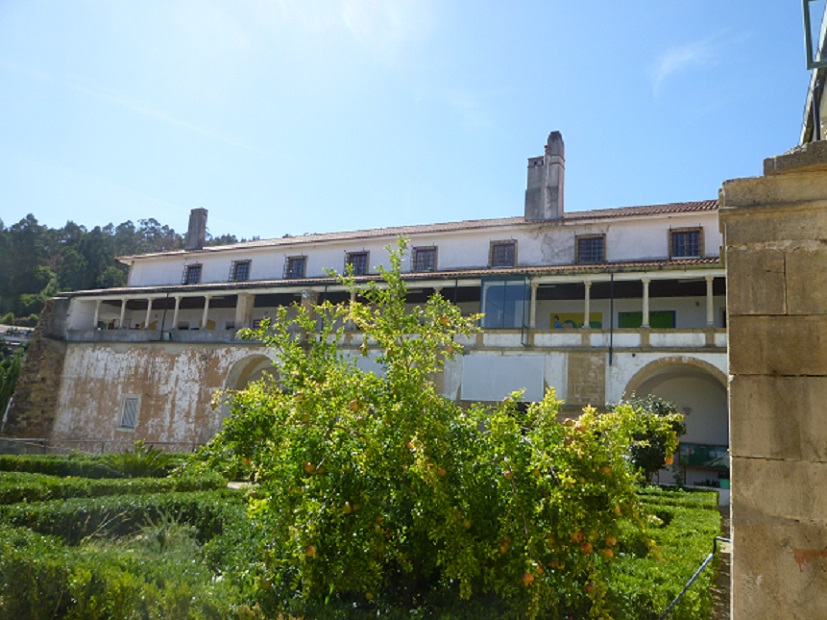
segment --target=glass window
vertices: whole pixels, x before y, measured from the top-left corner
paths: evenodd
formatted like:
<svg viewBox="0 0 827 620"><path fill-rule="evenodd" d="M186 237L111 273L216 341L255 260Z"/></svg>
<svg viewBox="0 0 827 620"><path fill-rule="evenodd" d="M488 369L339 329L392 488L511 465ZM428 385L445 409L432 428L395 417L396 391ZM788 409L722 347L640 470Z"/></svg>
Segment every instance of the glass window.
<svg viewBox="0 0 827 620"><path fill-rule="evenodd" d="M671 256L674 258L699 258L701 255L701 229L692 229L690 230L675 230L671 231Z"/></svg>
<svg viewBox="0 0 827 620"><path fill-rule="evenodd" d="M251 261L234 261L232 269L231 280L237 282L249 281Z"/></svg>
<svg viewBox="0 0 827 620"><path fill-rule="evenodd" d="M306 256L295 256L286 258L284 275L285 279L297 279L305 277L306 261Z"/></svg>
<svg viewBox="0 0 827 620"><path fill-rule="evenodd" d="M192 284L196 284L200 283L201 279L202 271L202 267L199 263L198 265L190 265L186 266L184 274L183 284L187 285Z"/></svg>
<svg viewBox="0 0 827 620"><path fill-rule="evenodd" d="M575 260L579 264L592 264L605 262L605 236L601 235L589 236L577 237L576 246L577 255Z"/></svg>
<svg viewBox="0 0 827 620"><path fill-rule="evenodd" d="M490 267L511 267L515 266L516 250L516 241L498 241L491 243L490 260Z"/></svg>
<svg viewBox="0 0 827 620"><path fill-rule="evenodd" d="M414 248L413 253L413 271L419 272L436 271L436 266L437 251L436 247L425 247L423 248Z"/></svg>
<svg viewBox="0 0 827 620"><path fill-rule="evenodd" d="M530 287L526 278L485 278L482 284L482 290L481 311L483 312L482 327L488 329L521 329L527 326L527 320L530 303Z"/></svg>
<svg viewBox="0 0 827 620"><path fill-rule="evenodd" d="M135 429L137 424L137 419L140 401L139 397L135 396L126 396L123 401L121 416L119 427L126 429Z"/></svg>
<svg viewBox="0 0 827 620"><path fill-rule="evenodd" d="M364 275L368 273L368 252L353 252L347 254L346 266L352 266L352 271L353 275Z"/></svg>

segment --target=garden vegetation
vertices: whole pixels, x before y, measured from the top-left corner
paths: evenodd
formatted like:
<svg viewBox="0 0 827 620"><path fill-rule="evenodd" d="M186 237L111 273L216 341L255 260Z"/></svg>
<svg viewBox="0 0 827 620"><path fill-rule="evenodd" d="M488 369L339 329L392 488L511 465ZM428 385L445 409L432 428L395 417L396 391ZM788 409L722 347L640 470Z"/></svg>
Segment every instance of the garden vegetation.
<svg viewBox="0 0 827 620"><path fill-rule="evenodd" d="M247 335L273 348L277 360L273 377L224 396L233 411L220 435L169 478L123 478L127 472L148 472L139 463L161 460L150 447L138 446L132 457L100 458L102 468L116 471L118 478L103 479L92 465L60 471L59 459L45 459L53 473L96 472L97 480L67 479L63 487L40 466L23 467L35 457L1 459L0 497L0 619L7 618L477 618L657 618L706 556L720 527L715 494L640 489L641 476L629 455L655 438L669 456L678 448L671 415L659 416L623 404L604 414L588 408L578 419L558 419L559 403L551 390L542 402L523 406L517 392L495 406L462 408L438 394L432 381L446 360L462 352L457 339L475 331L475 322L437 294L421 307L408 308L400 268L404 244L391 254L391 267L351 305L282 310L273 323ZM708 618L710 574L704 576L676 610L672 618ZM227 490L218 474L248 479L247 491ZM363 340L356 352L342 345L355 337Z"/></svg>

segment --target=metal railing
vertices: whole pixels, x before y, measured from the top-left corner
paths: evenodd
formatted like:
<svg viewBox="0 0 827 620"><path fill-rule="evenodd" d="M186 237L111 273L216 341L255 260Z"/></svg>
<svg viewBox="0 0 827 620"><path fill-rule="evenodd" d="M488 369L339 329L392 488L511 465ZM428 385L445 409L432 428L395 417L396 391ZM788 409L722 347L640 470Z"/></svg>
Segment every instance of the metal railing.
<svg viewBox="0 0 827 620"><path fill-rule="evenodd" d="M731 545L731 539L720 537L715 537L712 550L700 566L692 576L678 595L670 604L664 612L659 618L659 620L665 620L674 608L707 566L712 560L718 548L718 542L720 541Z"/></svg>

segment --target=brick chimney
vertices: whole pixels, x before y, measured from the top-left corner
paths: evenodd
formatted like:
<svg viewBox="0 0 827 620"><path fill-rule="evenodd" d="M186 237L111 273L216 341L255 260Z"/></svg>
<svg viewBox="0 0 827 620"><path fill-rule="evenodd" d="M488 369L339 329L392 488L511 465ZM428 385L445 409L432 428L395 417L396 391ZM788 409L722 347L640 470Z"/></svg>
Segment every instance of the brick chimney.
<svg viewBox="0 0 827 620"><path fill-rule="evenodd" d="M184 246L184 250L201 250L204 246L206 234L206 229L208 210L201 208L191 209L187 233Z"/></svg>
<svg viewBox="0 0 827 620"><path fill-rule="evenodd" d="M559 219L563 217L565 160L562 134L558 131L554 131L549 134L544 156L529 158L528 163L527 188L525 195L525 219L532 221L543 221Z"/></svg>

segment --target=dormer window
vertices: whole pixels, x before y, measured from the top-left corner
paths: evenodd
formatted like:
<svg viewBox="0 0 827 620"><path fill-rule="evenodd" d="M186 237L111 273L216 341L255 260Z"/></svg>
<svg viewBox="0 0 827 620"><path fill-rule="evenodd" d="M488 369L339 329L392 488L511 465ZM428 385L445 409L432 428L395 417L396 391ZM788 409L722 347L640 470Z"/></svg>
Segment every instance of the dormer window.
<svg viewBox="0 0 827 620"><path fill-rule="evenodd" d="M504 241L492 241L490 246L489 261L489 266L493 268L504 267L514 267L516 264L516 241L512 240Z"/></svg>
<svg viewBox="0 0 827 620"><path fill-rule="evenodd" d="M606 262L605 245L605 235L587 235L576 237L576 253L575 262L578 264L597 264Z"/></svg>
<svg viewBox="0 0 827 620"><path fill-rule="evenodd" d="M284 279L300 279L305 277L307 256L292 256L285 259Z"/></svg>
<svg viewBox="0 0 827 620"><path fill-rule="evenodd" d="M346 260L346 269L351 266L353 275L366 275L369 271L368 262L369 254L366 250L361 252L353 252L347 253Z"/></svg>
<svg viewBox="0 0 827 620"><path fill-rule="evenodd" d="M250 274L251 260L246 260L244 261L233 261L231 268L230 280L234 282L244 282L250 280Z"/></svg>
<svg viewBox="0 0 827 620"><path fill-rule="evenodd" d="M187 265L184 271L182 283L185 285L199 284L201 282L202 270L202 264L194 264L192 265Z"/></svg>
<svg viewBox="0 0 827 620"><path fill-rule="evenodd" d="M674 229L670 230L670 258L700 258L702 255L703 241L702 228L696 228Z"/></svg>
<svg viewBox="0 0 827 620"><path fill-rule="evenodd" d="M423 247L413 248L412 265L412 271L417 272L430 272L436 270L437 262L437 249L435 245L430 247Z"/></svg>

